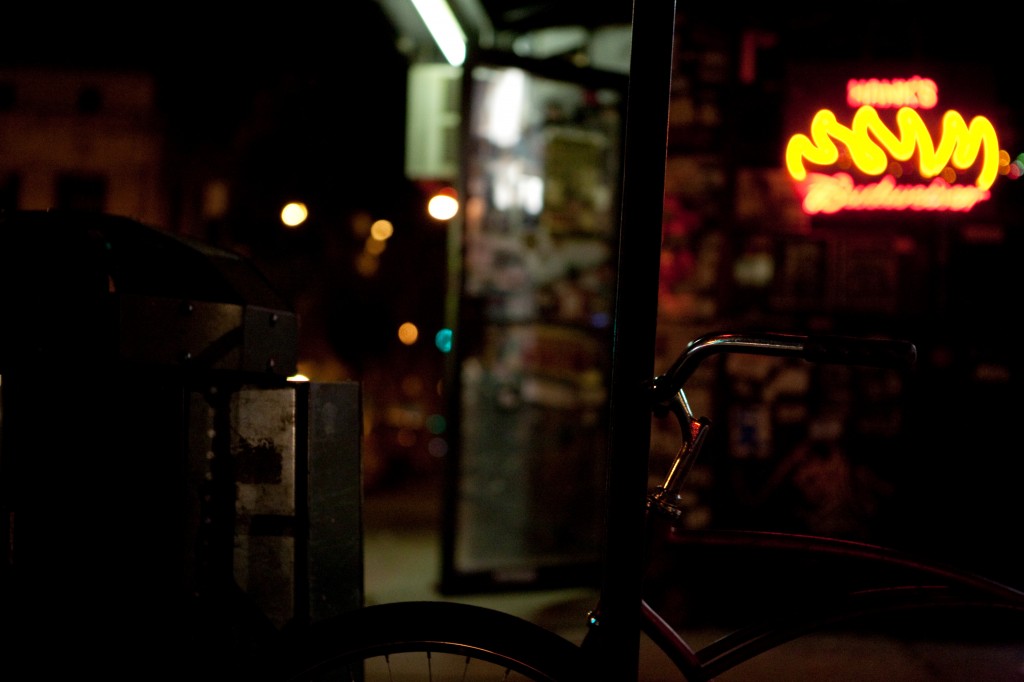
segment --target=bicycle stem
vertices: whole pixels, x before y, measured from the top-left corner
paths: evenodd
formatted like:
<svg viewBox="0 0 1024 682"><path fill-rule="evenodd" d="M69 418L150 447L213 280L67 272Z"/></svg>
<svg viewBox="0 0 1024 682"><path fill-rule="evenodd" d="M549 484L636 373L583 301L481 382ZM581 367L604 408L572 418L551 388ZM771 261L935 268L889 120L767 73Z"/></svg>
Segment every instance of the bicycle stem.
<svg viewBox="0 0 1024 682"><path fill-rule="evenodd" d="M680 518L685 512L685 506L682 494L682 489L687 476L693 467L706 440L711 426L710 420L704 417L698 418L694 417L688 403L684 391L680 388L676 393L675 401L666 406L676 417L680 425L682 442L664 482L648 495L648 506L675 519Z"/></svg>

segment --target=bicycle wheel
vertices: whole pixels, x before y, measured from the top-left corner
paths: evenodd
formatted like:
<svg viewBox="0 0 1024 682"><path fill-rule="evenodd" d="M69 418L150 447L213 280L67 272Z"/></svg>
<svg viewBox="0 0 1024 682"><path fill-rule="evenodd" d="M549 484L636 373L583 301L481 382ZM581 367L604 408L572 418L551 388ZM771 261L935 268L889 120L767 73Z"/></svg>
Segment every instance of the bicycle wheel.
<svg viewBox="0 0 1024 682"><path fill-rule="evenodd" d="M581 650L571 642L544 628L505 613L477 606L445 602L398 602L367 607L312 627L298 645L290 681L354 680L362 682L420 680L440 681L529 680L536 682L563 682L580 678Z"/></svg>

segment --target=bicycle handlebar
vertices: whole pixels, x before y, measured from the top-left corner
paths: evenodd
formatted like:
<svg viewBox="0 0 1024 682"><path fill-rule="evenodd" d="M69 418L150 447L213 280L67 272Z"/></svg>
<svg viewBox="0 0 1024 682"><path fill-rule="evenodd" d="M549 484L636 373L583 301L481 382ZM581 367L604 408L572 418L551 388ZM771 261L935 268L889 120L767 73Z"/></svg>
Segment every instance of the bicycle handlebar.
<svg viewBox="0 0 1024 682"><path fill-rule="evenodd" d="M812 362L883 367L897 369L910 369L916 361L917 352L914 344L906 341L830 335L809 336L778 333L725 333L719 332L705 335L691 341L670 368L652 381L650 386L655 405L671 400L695 371L702 361L714 354L735 353L801 358Z"/></svg>

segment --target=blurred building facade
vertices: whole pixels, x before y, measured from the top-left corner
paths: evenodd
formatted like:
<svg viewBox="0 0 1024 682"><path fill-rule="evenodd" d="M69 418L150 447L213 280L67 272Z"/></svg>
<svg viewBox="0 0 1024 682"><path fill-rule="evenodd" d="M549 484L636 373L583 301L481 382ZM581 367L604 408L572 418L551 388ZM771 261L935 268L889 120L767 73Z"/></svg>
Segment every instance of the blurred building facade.
<svg viewBox="0 0 1024 682"><path fill-rule="evenodd" d="M810 366L776 361L730 362L705 376L695 396L716 414L724 459L701 464L693 524L774 526L882 542L917 549L1018 580L1021 567L1005 541L1020 529L1015 481L1020 479L1020 463L1007 454L1018 361L1009 337L1015 265L1020 257L1022 186L1012 162L1020 152L1020 102L1010 41L984 29L990 18L923 17L916 6L900 3L868 26L856 19L794 7L775 19L730 17L711 9L681 8L678 17L668 138L657 365L665 368L688 339L712 329L735 327L911 338L921 356L915 372L901 375ZM849 127L859 105L850 84L873 81L875 85L929 79L936 89L928 131L936 146L954 144L954 131L938 120L940 111L990 119L1006 156L986 199L967 210L851 207L833 212L811 212L786 166L787 143L798 134L824 139L811 125L816 112L826 110ZM865 188L881 178L857 174L844 138L838 166L818 169L823 175L847 173ZM926 186L913 165L927 152L888 165L902 187ZM972 187L984 156L994 169L996 149L978 145L973 162L950 182ZM890 128L909 140L910 130L895 122L896 103L881 103L876 110ZM672 434L655 432L655 458L661 441L670 447Z"/></svg>
<svg viewBox="0 0 1024 682"><path fill-rule="evenodd" d="M765 515L798 525L812 518L857 537L901 534L927 515L940 530L912 542L1015 572L1004 539L1017 530L1019 466L1008 452L1016 381L1011 305L1020 245L1021 185L1001 175L986 202L971 212L860 212L813 216L805 213L783 166L787 138L807 131L816 106L852 115L844 99L848 78L925 78L939 83L941 105L995 120L1003 148L1016 154L1022 126L1012 40L984 30L986 17L921 16L913 5L896 4L885 18L873 22L798 8L751 13L697 6L679 8L669 114L657 366L664 367L688 339L711 329L731 326L908 336L922 351L921 371L910 377L820 372L773 363L725 369L707 378L702 397L725 410L721 432L730 459L706 465L706 488L695 498L694 523L732 522ZM405 103L405 70L416 59L394 49L397 39L373 63L317 57L315 70L266 71L246 77L261 84L229 113L213 94L237 85L228 69L200 86L176 86L189 102L187 130L166 119L160 81L147 72L6 67L0 73L0 204L4 208L79 208L117 213L237 249L254 258L299 309L305 358L319 360L326 380L353 377L369 381L368 451L379 457L369 471L394 465L396 476L439 468L428 419L442 413L443 354L432 346L433 332L444 323L448 259L444 227L426 221L419 211L420 190L401 174L406 118L385 116L360 94L367 83L385 81L396 96L382 107ZM369 222L378 217L393 218L402 236L389 241L375 276L363 277L356 268ZM280 200L313 186L327 207L302 231L284 232L277 219ZM588 39L541 52L536 46L561 43L537 39L530 57L561 66L587 64ZM821 476L845 489L844 507L824 508ZM398 323L421 320L420 340L410 347L395 340ZM366 184L346 184L353 173L390 190L360 207ZM505 35L493 43L512 51L516 36ZM755 482L785 480L776 493ZM363 110L358 121L340 114Z"/></svg>
<svg viewBox="0 0 1024 682"><path fill-rule="evenodd" d="M133 217L149 224L168 225L169 214L162 117L156 103L156 85L151 74L108 71L57 70L38 68L7 68L0 70L0 193L3 209L65 209L103 211Z"/></svg>

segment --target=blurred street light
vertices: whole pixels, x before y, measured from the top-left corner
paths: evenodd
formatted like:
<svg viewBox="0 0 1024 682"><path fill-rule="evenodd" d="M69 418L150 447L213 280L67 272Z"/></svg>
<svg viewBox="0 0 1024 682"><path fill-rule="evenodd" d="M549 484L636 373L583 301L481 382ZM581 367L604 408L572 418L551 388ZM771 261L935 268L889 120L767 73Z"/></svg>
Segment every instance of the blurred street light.
<svg viewBox="0 0 1024 682"><path fill-rule="evenodd" d="M295 228L304 223L308 216L308 210L305 204L300 202L290 202L282 208L280 215L282 223L289 228Z"/></svg>
<svg viewBox="0 0 1024 682"><path fill-rule="evenodd" d="M427 206L427 212L433 218L440 221L448 220L452 218L457 214L459 207L459 203L457 193L452 188L445 188L440 190L429 199Z"/></svg>

